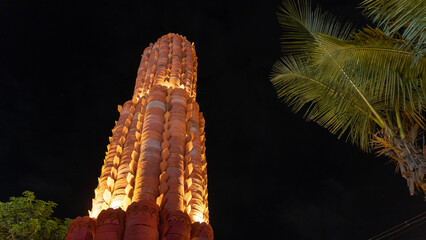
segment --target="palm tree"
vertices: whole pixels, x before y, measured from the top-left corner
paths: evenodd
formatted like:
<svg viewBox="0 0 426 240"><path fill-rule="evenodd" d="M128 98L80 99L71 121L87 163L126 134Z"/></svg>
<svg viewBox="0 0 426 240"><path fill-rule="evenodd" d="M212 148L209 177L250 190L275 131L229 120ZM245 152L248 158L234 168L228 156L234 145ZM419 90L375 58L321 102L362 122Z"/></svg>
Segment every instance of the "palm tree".
<svg viewBox="0 0 426 240"><path fill-rule="evenodd" d="M305 119L314 121L339 137L343 136L366 152L373 151L379 155L385 155L394 160L403 177L407 180L411 196L417 191L426 194L426 155L425 134L426 86L425 31L426 5L423 0L364 0L361 4L365 14L377 24L377 28L367 27L354 31L350 24L341 24L338 19L318 8L311 9L309 0L290 0L284 2L278 17L283 30L282 41L283 58L274 65L271 78L279 97L296 112L301 110L305 112Z"/></svg>

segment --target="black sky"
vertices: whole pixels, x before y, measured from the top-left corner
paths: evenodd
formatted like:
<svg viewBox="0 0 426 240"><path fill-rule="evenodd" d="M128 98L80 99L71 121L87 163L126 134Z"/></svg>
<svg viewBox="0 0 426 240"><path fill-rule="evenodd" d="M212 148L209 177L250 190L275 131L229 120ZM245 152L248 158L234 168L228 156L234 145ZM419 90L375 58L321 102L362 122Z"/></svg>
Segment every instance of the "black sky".
<svg viewBox="0 0 426 240"><path fill-rule="evenodd" d="M1 132L0 136L1 182L0 201L7 201L9 197L19 195L25 190L33 190L40 199L57 202L56 216L73 218L79 215L86 215L91 204L112 127L118 118L117 106L130 99L142 50L160 37L170 32L182 34L195 43L198 59L198 101L206 119L206 127L210 217L217 239L367 239L425 211L426 206L422 196L409 196L405 181L385 159L362 153L350 144L339 141L325 129L303 120L301 114L294 114L277 99L269 78L271 66L281 56L279 38L281 33L276 17L280 1L154 1L116 1L109 3L102 1L83 2L71 1L34 1L0 0L0 76ZM356 8L358 1L315 1L334 13L359 25L368 23ZM401 239L420 240L426 236L426 227L422 226L401 236Z"/></svg>

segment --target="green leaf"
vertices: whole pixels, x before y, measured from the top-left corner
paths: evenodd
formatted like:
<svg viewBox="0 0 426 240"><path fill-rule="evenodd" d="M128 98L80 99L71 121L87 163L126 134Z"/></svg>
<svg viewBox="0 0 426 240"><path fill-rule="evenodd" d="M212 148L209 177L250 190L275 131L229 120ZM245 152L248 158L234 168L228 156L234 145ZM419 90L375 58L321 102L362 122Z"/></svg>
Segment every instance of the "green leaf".
<svg viewBox="0 0 426 240"><path fill-rule="evenodd" d="M311 48L317 44L317 35L321 33L337 37L343 39L347 39L352 31L352 27L350 23L341 24L339 19L324 11L319 8L312 10L310 0L303 0L297 1L291 0L289 1L283 1L283 5L280 9L278 16L279 22L282 28L283 32L281 39L282 47L282 51L288 54L306 54Z"/></svg>
<svg viewBox="0 0 426 240"><path fill-rule="evenodd" d="M374 96L389 105L388 111L400 111L405 112L410 121L423 125L423 120L418 118L426 101L426 60L422 58L414 64L415 58L408 49L401 49L401 41L390 37L386 35L378 29L366 28L361 31L352 35L352 40L346 41L333 37L325 35L318 36L320 47L313 49L314 63L317 67L319 76L330 79L343 87L348 88L352 84L344 78L349 78L365 94L369 96ZM336 76L344 81L339 81L329 76ZM386 116L387 113L377 113L382 116Z"/></svg>
<svg viewBox="0 0 426 240"><path fill-rule="evenodd" d="M56 203L50 201L46 202L41 200L37 200L33 192L25 191L22 197L11 197L9 202L4 203L0 202L0 239L11 239L24 240L32 239L36 240L43 239L56 240L64 239L70 221L66 220L63 222L59 219L52 217L53 210L56 206Z"/></svg>
<svg viewBox="0 0 426 240"><path fill-rule="evenodd" d="M396 35L405 40L407 45L412 47L414 50L413 54L418 57L422 54L425 55L426 39L426 34L425 30L426 26L426 4L424 0L364 0L361 5L368 16L383 29L386 34L392 36Z"/></svg>
<svg viewBox="0 0 426 240"><path fill-rule="evenodd" d="M377 127L377 119L373 116L369 107L358 97L353 92L352 88L347 89L335 84L331 81L324 81L324 78L318 78L317 70L309 65L306 59L296 56L287 56L274 65L271 77L271 81L274 85L280 98L290 106L296 112L300 111L302 108L307 107L305 118L313 121L326 128L333 134L339 134L339 138L346 133L348 140L358 145L365 151L369 151L371 138ZM371 98L371 103L376 109L380 110L387 107L380 99Z"/></svg>
<svg viewBox="0 0 426 240"><path fill-rule="evenodd" d="M417 9L406 10L413 6L401 8L392 0L371 1L371 12L380 9L394 9L399 12L388 23L386 32L368 27L349 35L350 28L341 25L337 19L318 9L312 10L308 1L284 1L279 18L283 31L282 43L286 56L274 66L272 80L279 96L296 111L304 110L306 119L314 121L340 136L347 133L347 138L365 150L370 150L372 136L382 127L391 138L397 135L403 139L416 123L425 130L426 76L426 61L423 55L417 53L418 42L422 35L410 38L404 35L406 30L414 34L416 28L409 28L416 20L406 23L400 30L405 32L401 35L391 29L398 29L398 24L405 19L416 19L420 16L424 24L424 10L421 14ZM417 13L416 17L407 17L408 13Z"/></svg>

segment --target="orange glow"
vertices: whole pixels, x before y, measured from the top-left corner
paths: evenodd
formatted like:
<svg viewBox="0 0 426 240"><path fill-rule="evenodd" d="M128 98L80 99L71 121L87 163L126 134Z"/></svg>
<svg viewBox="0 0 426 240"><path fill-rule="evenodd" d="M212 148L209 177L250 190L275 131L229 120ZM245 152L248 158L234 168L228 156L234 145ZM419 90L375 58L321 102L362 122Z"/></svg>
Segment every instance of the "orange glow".
<svg viewBox="0 0 426 240"><path fill-rule="evenodd" d="M190 217L192 222L208 222L208 212L205 216L206 200L206 188L203 184L205 175L191 174L204 172L204 166L202 162L204 158L204 134L202 124L202 116L195 98L196 93L197 65L194 45L180 35L170 34L160 39L157 43L149 47L144 53L136 81L134 92L131 100L118 107L120 114L120 119L116 122L102 169L89 217L96 218L102 210L110 208L116 209L121 208L125 211L132 202L142 200L153 200L162 208L170 210L184 210ZM168 168L168 164L172 164L177 159L171 159L172 154L181 156L179 165L183 168L178 172L174 172L175 166L170 171L171 175L165 174ZM186 187L181 186L178 191L171 186L167 178L179 179ZM166 141L172 136L178 133L186 134L185 142ZM171 107L176 115L181 116L183 124L171 120ZM177 55L180 51L180 57L172 57L171 52L176 50ZM179 195L176 199L167 195L175 192ZM149 171L165 173L157 177ZM144 177L145 172L149 172L149 177ZM160 155L161 163L151 159L159 159ZM193 195L191 191L200 192ZM169 47L161 48L162 44Z"/></svg>
<svg viewBox="0 0 426 240"><path fill-rule="evenodd" d="M110 205L111 208L116 209L120 207L121 207L122 201L118 199L117 199L113 201L112 201Z"/></svg>
<svg viewBox="0 0 426 240"><path fill-rule="evenodd" d="M192 216L192 221L194 222L198 222L202 223L205 222L204 217L203 218L202 214L197 214L199 213L195 214Z"/></svg>

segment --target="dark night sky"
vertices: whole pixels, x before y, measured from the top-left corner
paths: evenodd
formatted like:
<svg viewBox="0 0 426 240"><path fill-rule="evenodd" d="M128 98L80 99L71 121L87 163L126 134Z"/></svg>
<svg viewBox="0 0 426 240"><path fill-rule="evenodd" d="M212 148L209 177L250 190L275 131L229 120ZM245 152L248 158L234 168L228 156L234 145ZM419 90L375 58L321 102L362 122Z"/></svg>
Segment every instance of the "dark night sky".
<svg viewBox="0 0 426 240"><path fill-rule="evenodd" d="M117 105L122 104L131 97L142 50L163 35L172 32L184 35L195 44L198 57L198 101L206 119L207 155L209 179L209 197L210 217L217 239L367 239L425 211L426 205L422 196L410 196L404 179L386 159L363 153L350 144L339 141L326 130L313 123L304 121L301 114L294 114L277 99L269 77L271 66L281 56L279 39L281 32L275 16L281 1L193 1L116 1L113 5L100 0L97 4L72 1L32 1L0 0L0 77L1 131L0 135L1 181L0 201L7 201L8 197L20 195L24 190L33 190L40 199L57 202L56 216L73 218L79 215L86 215L91 204L112 127L118 118ZM356 0L347 1L317 1L331 11L357 24L368 23L360 16ZM401 236L401 239L416 240L424 239L426 229L424 225Z"/></svg>

